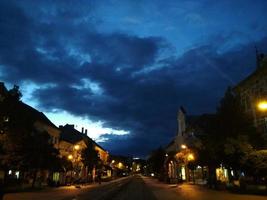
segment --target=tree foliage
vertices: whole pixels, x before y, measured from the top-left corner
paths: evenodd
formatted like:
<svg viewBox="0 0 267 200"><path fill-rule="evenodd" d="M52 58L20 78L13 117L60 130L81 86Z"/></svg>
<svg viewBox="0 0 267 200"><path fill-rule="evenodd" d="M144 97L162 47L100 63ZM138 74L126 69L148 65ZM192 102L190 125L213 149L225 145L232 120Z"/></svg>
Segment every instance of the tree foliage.
<svg viewBox="0 0 267 200"><path fill-rule="evenodd" d="M263 176L267 176L267 150L259 150L257 151L255 150L246 155L245 161L244 164L244 168L249 175L259 177Z"/></svg>
<svg viewBox="0 0 267 200"><path fill-rule="evenodd" d="M191 144L191 148L195 149L198 154L198 161L200 165L206 165L212 168L219 166L221 163L225 166L237 170L244 170L250 172L251 175L259 165L259 169L264 168L259 164L259 160L252 159L253 155L258 155L257 150L261 148L265 145L263 135L257 132L253 125L251 117L244 112L239 96L235 94L231 88L228 88L223 98L222 99L215 115L202 115L198 120L195 130L198 134L196 135L197 139ZM247 162L254 163L254 165L248 165ZM262 158L262 154L258 156Z"/></svg>
<svg viewBox="0 0 267 200"><path fill-rule="evenodd" d="M98 155L98 153L94 148L93 142L89 142L89 145L88 143L87 148L83 149L81 153L82 161L84 165L88 167L89 170L93 170L94 167L98 167L97 166L99 163L100 159Z"/></svg>
<svg viewBox="0 0 267 200"><path fill-rule="evenodd" d="M148 164L149 168L150 171L157 174L161 174L164 170L164 166L165 154L166 154L163 148L162 149L161 147L153 151L152 152L148 160Z"/></svg>
<svg viewBox="0 0 267 200"><path fill-rule="evenodd" d="M1 148L2 146L1 162L2 164L10 169L14 169L24 171L32 171L36 177L37 171L43 169L49 169L54 170L56 166L59 166L58 152L53 146L50 142L50 136L46 131L42 132L34 126L35 118L27 116L21 108L22 103L20 101L21 94L18 86L14 86L11 90L6 90L6 92L1 93L0 112L1 125L0 129L2 134L1 135Z"/></svg>

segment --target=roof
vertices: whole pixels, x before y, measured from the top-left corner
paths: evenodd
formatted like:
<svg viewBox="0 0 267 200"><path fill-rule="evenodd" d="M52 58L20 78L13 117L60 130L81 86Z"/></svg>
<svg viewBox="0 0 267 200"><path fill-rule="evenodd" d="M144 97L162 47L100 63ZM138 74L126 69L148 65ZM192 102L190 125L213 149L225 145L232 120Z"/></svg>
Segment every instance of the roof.
<svg viewBox="0 0 267 200"><path fill-rule="evenodd" d="M63 140L71 143L74 144L82 140L87 144L85 145L93 144L98 147L106 151L106 150L89 137L87 135L80 132L74 128L74 125L67 124L64 126L60 126L61 133L60 140Z"/></svg>
<svg viewBox="0 0 267 200"><path fill-rule="evenodd" d="M175 144L175 139L171 140L171 141L165 148L166 150L169 146L170 147Z"/></svg>
<svg viewBox="0 0 267 200"><path fill-rule="evenodd" d="M186 113L186 111L184 107L182 106L181 105L179 110L183 112L185 115Z"/></svg>
<svg viewBox="0 0 267 200"><path fill-rule="evenodd" d="M28 122L33 124L34 122L39 121L44 123L48 125L53 127L54 128L58 129L45 115L44 113L40 112L34 108L20 101L18 103L14 105L14 108L13 108L16 112L17 117L19 118L19 117L27 121Z"/></svg>
<svg viewBox="0 0 267 200"><path fill-rule="evenodd" d="M61 132L60 139L61 140L63 140L71 143L74 144L84 139L82 135L82 133L81 133L74 128L74 125L71 125L67 124L63 127L60 127Z"/></svg>
<svg viewBox="0 0 267 200"><path fill-rule="evenodd" d="M261 64L261 66L256 68L256 70L251 74L237 84L234 88L236 90L240 89L238 88L241 87L246 84L255 77L259 75L265 70L267 70L267 56L266 56L262 59Z"/></svg>

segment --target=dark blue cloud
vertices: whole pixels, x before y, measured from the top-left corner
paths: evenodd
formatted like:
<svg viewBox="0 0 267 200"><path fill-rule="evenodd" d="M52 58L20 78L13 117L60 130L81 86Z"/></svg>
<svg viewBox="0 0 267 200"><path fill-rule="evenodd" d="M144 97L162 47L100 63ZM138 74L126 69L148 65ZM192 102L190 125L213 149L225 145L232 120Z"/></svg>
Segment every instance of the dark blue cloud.
<svg viewBox="0 0 267 200"><path fill-rule="evenodd" d="M105 126L117 129L129 130L132 134L124 136L108 135L101 136L109 140L103 143L104 147L116 153L144 155L157 146L167 144L176 133L176 113L179 106L184 105L190 114L200 114L206 112L213 112L228 85L234 85L254 70L255 66L255 44L263 51L267 51L266 25L265 14L266 2L256 1L252 4L246 1L241 7L235 2L226 1L221 2L217 8L212 1L195 2L195 1L177 3L173 0L167 3L158 1L152 5L150 1L138 2L126 1L118 6L118 1L108 1L104 4L100 2L89 1L80 1L76 3L72 1L57 2L37 1L14 2L0 1L0 78L9 83L23 83L28 82L37 84L41 87L32 94L38 100L40 109L44 111L65 110L75 115L103 121ZM89 84L96 84L101 92L95 89ZM237 17L233 19L239 6L240 10ZM256 9L249 12L249 7Z"/></svg>

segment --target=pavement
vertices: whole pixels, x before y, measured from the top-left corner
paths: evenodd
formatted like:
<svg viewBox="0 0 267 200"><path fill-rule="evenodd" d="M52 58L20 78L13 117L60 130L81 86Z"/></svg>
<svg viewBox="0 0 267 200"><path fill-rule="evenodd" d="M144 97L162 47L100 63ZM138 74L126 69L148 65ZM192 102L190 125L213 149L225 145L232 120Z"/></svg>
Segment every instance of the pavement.
<svg viewBox="0 0 267 200"><path fill-rule="evenodd" d="M146 184L153 193L158 200L267 200L267 196L251 195L239 194L231 193L227 191L221 191L213 190L206 188L202 186L189 184L165 184L154 179L146 177L143 177L143 179Z"/></svg>
<svg viewBox="0 0 267 200"><path fill-rule="evenodd" d="M44 190L37 192L30 192L7 194L4 198L4 200L88 200L92 199L97 200L267 200L267 196L247 195L235 194L225 191L210 190L202 186L186 184L167 184L160 182L153 178L136 175L119 179L109 182L102 183L101 185L95 184L85 186L81 186L81 188L77 188L73 186L70 186Z"/></svg>
<svg viewBox="0 0 267 200"><path fill-rule="evenodd" d="M108 191L105 187L112 187L116 188L114 185L120 184L128 178L126 177L118 179L108 182L102 182L100 185L97 183L85 185L80 185L80 187L72 186L65 186L57 188L50 188L39 191L33 192L8 193L6 194L5 195L3 200L77 200L78 196L84 196L84 194L96 192L100 194L96 196L100 196Z"/></svg>

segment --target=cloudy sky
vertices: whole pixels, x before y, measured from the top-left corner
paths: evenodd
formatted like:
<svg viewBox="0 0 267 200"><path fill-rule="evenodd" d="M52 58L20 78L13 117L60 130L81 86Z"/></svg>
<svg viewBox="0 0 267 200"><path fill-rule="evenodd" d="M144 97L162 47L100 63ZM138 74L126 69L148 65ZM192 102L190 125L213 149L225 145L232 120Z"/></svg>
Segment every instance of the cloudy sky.
<svg viewBox="0 0 267 200"><path fill-rule="evenodd" d="M18 83L23 93L23 101L43 112L57 125L68 123L75 124L77 129L87 128L90 136L100 142L102 146L112 153L139 156L145 156L153 149L166 144L174 137L176 130L176 114L180 105L184 106L189 114L194 115L214 111L227 86L236 84L255 69L255 44L260 51L267 52L267 0L224 0L220 1L208 0L102 0L90 0L40 1L32 0L10 1L0 0L0 80L5 82L8 87Z"/></svg>

